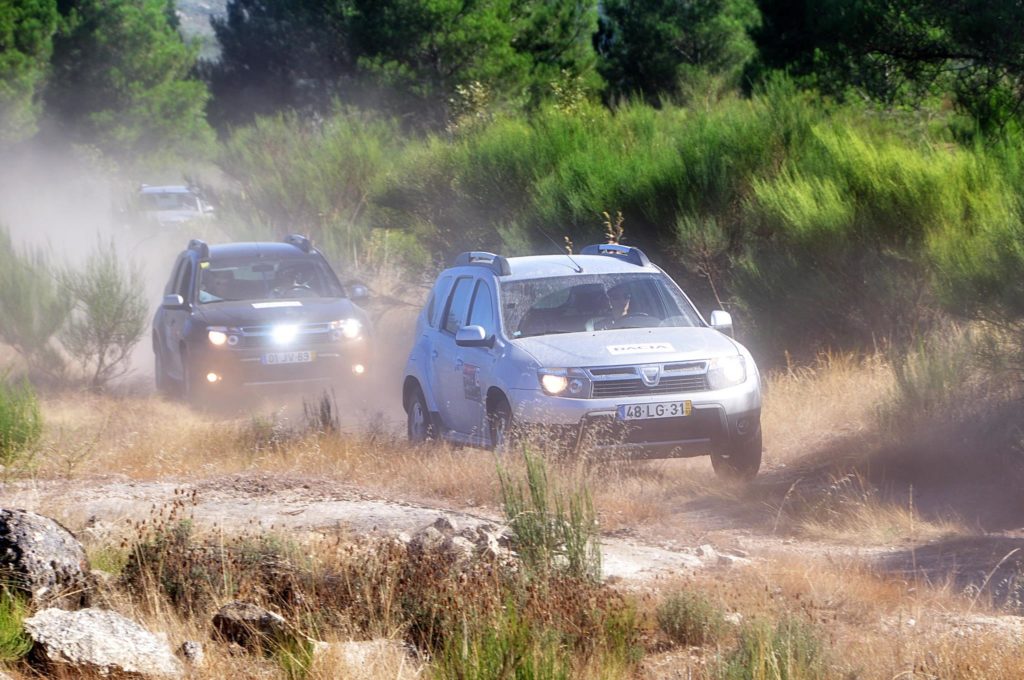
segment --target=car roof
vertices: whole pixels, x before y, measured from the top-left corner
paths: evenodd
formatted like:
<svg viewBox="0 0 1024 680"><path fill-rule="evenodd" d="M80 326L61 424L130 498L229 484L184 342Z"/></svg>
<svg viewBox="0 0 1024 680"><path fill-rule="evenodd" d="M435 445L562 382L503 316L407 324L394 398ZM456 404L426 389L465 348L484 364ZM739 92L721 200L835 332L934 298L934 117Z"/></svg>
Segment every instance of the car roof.
<svg viewBox="0 0 1024 680"><path fill-rule="evenodd" d="M638 266L620 258L602 255L551 255L507 257L510 274L499 277L501 282L563 276L632 273L657 273L661 270L654 265ZM477 273L491 270L475 265L453 267L449 271L461 273ZM577 271L582 267L582 272Z"/></svg>
<svg viewBox="0 0 1024 680"><path fill-rule="evenodd" d="M144 194L163 193L194 193L189 187L182 185L160 185L156 186L144 185L139 192Z"/></svg>
<svg viewBox="0 0 1024 680"><path fill-rule="evenodd" d="M278 257L312 257L320 255L315 249L307 252L298 246L282 242L236 242L209 246L209 260L236 258Z"/></svg>

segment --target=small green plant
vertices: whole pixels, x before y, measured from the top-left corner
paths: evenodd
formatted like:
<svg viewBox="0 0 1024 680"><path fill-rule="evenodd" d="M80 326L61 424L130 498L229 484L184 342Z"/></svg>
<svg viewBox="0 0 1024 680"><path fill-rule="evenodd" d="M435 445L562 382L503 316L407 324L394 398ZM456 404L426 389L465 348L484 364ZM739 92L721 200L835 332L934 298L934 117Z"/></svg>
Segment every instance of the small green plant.
<svg viewBox="0 0 1024 680"><path fill-rule="evenodd" d="M463 680L489 680L493 678L506 678L520 680L566 680L571 677L571 661L559 643L557 630L541 628L521 615L515 602L508 602L497 616L484 618L467 614L445 642L434 673L436 678L459 678Z"/></svg>
<svg viewBox="0 0 1024 680"><path fill-rule="evenodd" d="M816 631L809 625L788 616L781 619L773 627L769 622L761 620L749 623L741 632L739 647L725 659L718 675L723 680L813 680L830 677L824 660L823 645Z"/></svg>
<svg viewBox="0 0 1024 680"><path fill-rule="evenodd" d="M28 654L32 647L32 641L25 631L22 623L28 612L28 607L21 594L0 585L0 662L11 662L16 661Z"/></svg>
<svg viewBox="0 0 1024 680"><path fill-rule="evenodd" d="M270 653L287 680L301 680L308 677L313 665L315 653L315 643L311 640L295 636L290 636L274 646Z"/></svg>
<svg viewBox="0 0 1024 680"><path fill-rule="evenodd" d="M95 390L102 390L109 381L128 373L130 353L146 331L148 308L141 270L136 266L123 267L113 242L106 244L100 243L81 270L68 269L62 275L62 283L69 296L74 302L74 311L59 336L63 345L89 374L89 386Z"/></svg>
<svg viewBox="0 0 1024 680"><path fill-rule="evenodd" d="M679 591L670 594L656 609L656 619L659 627L669 639L678 644L696 646L700 646L714 642L720 638L725 627L725 620L721 610L702 594L689 591Z"/></svg>
<svg viewBox="0 0 1024 680"><path fill-rule="evenodd" d="M550 484L548 466L543 458L532 454L524 447L525 480L516 480L499 464L498 471L506 520L514 533L517 549L525 564L536 573L548 573L562 569L570 576L585 579L599 579L601 574L601 557L596 515L588 489L582 483L577 489L567 492L556 491Z"/></svg>
<svg viewBox="0 0 1024 680"><path fill-rule="evenodd" d="M0 376L0 464L6 469L14 463L29 450L38 443L42 433L42 417L35 393L31 385L26 379L16 384L9 383L4 376Z"/></svg>

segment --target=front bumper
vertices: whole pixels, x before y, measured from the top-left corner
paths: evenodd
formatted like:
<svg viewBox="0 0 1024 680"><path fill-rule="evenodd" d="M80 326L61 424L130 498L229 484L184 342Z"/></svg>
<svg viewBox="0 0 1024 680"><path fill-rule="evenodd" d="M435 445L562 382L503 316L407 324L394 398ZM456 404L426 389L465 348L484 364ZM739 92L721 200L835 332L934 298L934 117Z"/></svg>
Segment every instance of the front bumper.
<svg viewBox="0 0 1024 680"><path fill-rule="evenodd" d="M556 438L563 445L576 450L622 455L634 458L688 457L709 454L714 449L727 446L734 439L750 435L759 427L761 403L759 390L754 382L722 390L696 393L662 394L639 397L600 399L574 399L549 396L539 390L512 390L514 418L525 431L544 433L545 439ZM679 401L692 402L692 412L688 416L625 421L618 418L619 406Z"/></svg>
<svg viewBox="0 0 1024 680"><path fill-rule="evenodd" d="M195 374L208 392L212 392L243 388L301 389L307 386L365 379L370 370L370 353L367 340L362 338L352 341L316 343L307 341L285 347L265 348L241 348L226 346L206 346L189 354ZM299 363L267 363L267 357L273 353L308 353L313 360ZM207 379L210 375L217 376L214 380Z"/></svg>

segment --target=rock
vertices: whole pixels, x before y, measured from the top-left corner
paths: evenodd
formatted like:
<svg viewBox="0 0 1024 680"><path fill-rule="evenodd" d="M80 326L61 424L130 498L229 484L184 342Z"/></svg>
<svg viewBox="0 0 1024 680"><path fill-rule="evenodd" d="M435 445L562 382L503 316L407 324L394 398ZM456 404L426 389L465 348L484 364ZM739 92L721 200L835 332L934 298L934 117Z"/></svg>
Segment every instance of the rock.
<svg viewBox="0 0 1024 680"><path fill-rule="evenodd" d="M440 516L430 525L446 537L450 537L459 530L453 520L445 516Z"/></svg>
<svg viewBox="0 0 1024 680"><path fill-rule="evenodd" d="M250 651L269 645L280 644L290 640L294 637L294 632L282 616L251 603L240 601L233 601L223 606L214 616L212 622L216 635L224 641L237 644Z"/></svg>
<svg viewBox="0 0 1024 680"><path fill-rule="evenodd" d="M70 609L88 606L90 587L88 559L82 546L69 531L52 519L31 512L9 509L0 509L0 571L17 586L29 594L35 606L52 606Z"/></svg>
<svg viewBox="0 0 1024 680"><path fill-rule="evenodd" d="M443 550L446 543L447 539L443 533L432 525L419 531L413 536L409 546L414 552L426 554L429 553L435 553Z"/></svg>
<svg viewBox="0 0 1024 680"><path fill-rule="evenodd" d="M473 558L477 546L471 541L461 536L455 536L445 542L445 547L448 552L452 553L456 560L468 560Z"/></svg>
<svg viewBox="0 0 1024 680"><path fill-rule="evenodd" d="M202 667L205 661L205 654L201 643L196 641L186 640L180 646L176 652L177 656L185 661L190 667L195 668Z"/></svg>
<svg viewBox="0 0 1024 680"><path fill-rule="evenodd" d="M35 644L34 655L53 666L67 666L78 673L122 674L161 678L183 678L183 666L171 651L164 637L155 635L135 622L112 611L90 608L71 612L49 607L24 620L24 628Z"/></svg>

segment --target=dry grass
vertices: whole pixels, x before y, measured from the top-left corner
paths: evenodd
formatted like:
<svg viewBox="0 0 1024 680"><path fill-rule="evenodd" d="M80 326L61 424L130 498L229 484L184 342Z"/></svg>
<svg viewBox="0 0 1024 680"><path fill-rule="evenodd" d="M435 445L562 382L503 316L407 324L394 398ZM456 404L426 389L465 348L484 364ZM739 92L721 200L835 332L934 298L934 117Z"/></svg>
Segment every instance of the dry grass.
<svg viewBox="0 0 1024 680"><path fill-rule="evenodd" d="M860 359L850 354L823 354L811 365L770 373L764 378L765 392L762 420L765 442L765 460L769 465L788 464L811 451L819 450L838 438L872 434L877 430L877 409L892 391L894 383L890 367L880 355Z"/></svg>

